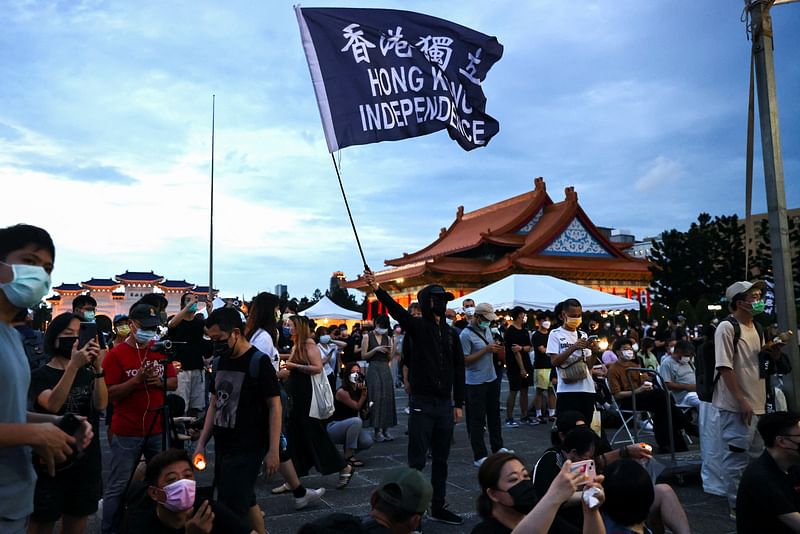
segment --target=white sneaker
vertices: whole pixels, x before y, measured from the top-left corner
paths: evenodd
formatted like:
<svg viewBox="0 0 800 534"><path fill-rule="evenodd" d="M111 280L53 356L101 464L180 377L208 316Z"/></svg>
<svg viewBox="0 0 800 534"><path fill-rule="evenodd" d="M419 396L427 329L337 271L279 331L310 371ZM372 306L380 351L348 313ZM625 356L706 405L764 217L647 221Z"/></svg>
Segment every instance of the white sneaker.
<svg viewBox="0 0 800 534"><path fill-rule="evenodd" d="M405 408L404 409L404 413L408 415L410 414L410 409L411 408L407 407Z"/></svg>
<svg viewBox="0 0 800 534"><path fill-rule="evenodd" d="M647 420L642 423L642 429L649 432L653 432L654 430L652 422L649 420Z"/></svg>
<svg viewBox="0 0 800 534"><path fill-rule="evenodd" d="M326 492L325 488L311 489L306 488L306 494L302 497L294 499L294 506L296 510L300 510L306 508L310 504L320 500L325 493Z"/></svg>
<svg viewBox="0 0 800 534"><path fill-rule="evenodd" d="M473 464L476 467L480 467L486 459L486 457L484 457L474 461Z"/></svg>
<svg viewBox="0 0 800 534"><path fill-rule="evenodd" d="M384 430L383 433L384 441L394 441L394 437L387 431L389 430Z"/></svg>
<svg viewBox="0 0 800 534"><path fill-rule="evenodd" d="M378 443L386 441L385 437L381 431L376 431L374 434L374 442Z"/></svg>
<svg viewBox="0 0 800 534"><path fill-rule="evenodd" d="M505 447L501 447L503 448L498 449L497 453L506 453L513 454L515 450L511 450Z"/></svg>

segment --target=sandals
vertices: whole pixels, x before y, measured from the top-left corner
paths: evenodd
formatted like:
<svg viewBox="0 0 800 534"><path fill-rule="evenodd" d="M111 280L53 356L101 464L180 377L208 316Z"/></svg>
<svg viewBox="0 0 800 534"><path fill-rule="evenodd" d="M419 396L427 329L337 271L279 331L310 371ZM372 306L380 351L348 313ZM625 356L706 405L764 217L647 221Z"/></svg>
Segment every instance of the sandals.
<svg viewBox="0 0 800 534"><path fill-rule="evenodd" d="M362 467L365 465L364 462L354 456L350 456L352 457L346 458L346 460L351 466L356 467Z"/></svg>
<svg viewBox="0 0 800 534"><path fill-rule="evenodd" d="M351 481L356 470L354 466L351 463L349 472L340 472L338 482L335 489L343 489L348 486Z"/></svg>

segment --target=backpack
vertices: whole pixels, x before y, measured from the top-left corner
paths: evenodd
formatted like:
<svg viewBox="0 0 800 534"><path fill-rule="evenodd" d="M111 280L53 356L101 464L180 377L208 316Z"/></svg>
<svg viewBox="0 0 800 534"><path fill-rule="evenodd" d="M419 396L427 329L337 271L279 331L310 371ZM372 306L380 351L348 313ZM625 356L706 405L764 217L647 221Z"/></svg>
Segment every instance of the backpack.
<svg viewBox="0 0 800 534"><path fill-rule="evenodd" d="M27 336L21 333L21 338L23 346L31 371L38 369L47 363L50 358L44 352L44 348L43 333L38 331L33 331L33 336Z"/></svg>
<svg viewBox="0 0 800 534"><path fill-rule="evenodd" d="M714 390L719 379L720 375L716 368L716 361L714 336L710 336L699 347L696 355L695 362L696 391L699 399L705 402L712 402ZM734 357L738 349L738 343L741 338L741 328L739 323L731 314L720 322L725 321L732 323L734 332L733 343ZM757 322L753 322L761 342L763 345L764 336L761 327Z"/></svg>

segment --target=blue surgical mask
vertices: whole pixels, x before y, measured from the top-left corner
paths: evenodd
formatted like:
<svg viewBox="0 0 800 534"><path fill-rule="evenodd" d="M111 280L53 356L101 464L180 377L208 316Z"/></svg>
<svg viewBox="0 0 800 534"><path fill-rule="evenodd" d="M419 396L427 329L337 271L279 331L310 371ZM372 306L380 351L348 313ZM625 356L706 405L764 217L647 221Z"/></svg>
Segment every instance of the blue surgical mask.
<svg viewBox="0 0 800 534"><path fill-rule="evenodd" d="M198 307L196 302L191 304L190 304L188 308L191 313L195 313L197 311Z"/></svg>
<svg viewBox="0 0 800 534"><path fill-rule="evenodd" d="M485 329L489 327L491 323L489 322L491 321L480 321L479 324L480 327Z"/></svg>
<svg viewBox="0 0 800 534"><path fill-rule="evenodd" d="M13 276L12 280L6 283L0 284L0 288L4 293L11 304L18 308L31 308L38 304L45 295L49 292L51 284L50 276L43 267L23 264L9 264L12 270Z"/></svg>
<svg viewBox="0 0 800 534"><path fill-rule="evenodd" d="M94 322L96 316L96 312L94 311L87 311L83 312L83 317L85 322Z"/></svg>
<svg viewBox="0 0 800 534"><path fill-rule="evenodd" d="M329 335L324 335L320 337L320 343L325 344L327 344L331 342L331 336Z"/></svg>
<svg viewBox="0 0 800 534"><path fill-rule="evenodd" d="M144 330L138 329L134 335L136 342L140 344L144 344L148 343L154 339L156 335L155 331L148 330Z"/></svg>

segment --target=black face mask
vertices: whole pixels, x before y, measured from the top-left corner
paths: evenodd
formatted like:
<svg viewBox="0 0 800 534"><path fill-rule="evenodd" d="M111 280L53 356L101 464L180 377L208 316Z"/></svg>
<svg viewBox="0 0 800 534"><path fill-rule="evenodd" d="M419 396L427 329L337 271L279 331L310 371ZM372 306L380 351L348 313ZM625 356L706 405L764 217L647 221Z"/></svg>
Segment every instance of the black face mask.
<svg viewBox="0 0 800 534"><path fill-rule="evenodd" d="M213 353L215 357L229 357L233 352L233 348L228 345L228 340L214 341L213 344Z"/></svg>
<svg viewBox="0 0 800 534"><path fill-rule="evenodd" d="M512 499L514 509L523 514L529 513L535 506L538 502L538 498L532 480L528 479L523 479L506 491Z"/></svg>
<svg viewBox="0 0 800 534"><path fill-rule="evenodd" d="M443 298L436 296L432 296L432 309L433 313L439 316L444 316L446 312L447 301Z"/></svg>
<svg viewBox="0 0 800 534"><path fill-rule="evenodd" d="M71 359L72 348L76 341L78 341L78 337L62 337L57 339L57 343L54 349L55 354L62 357L67 359Z"/></svg>

